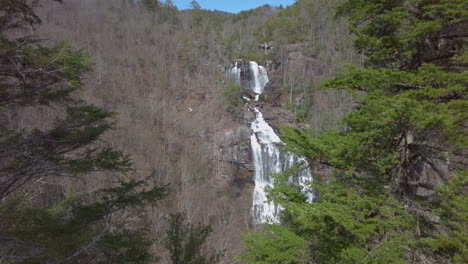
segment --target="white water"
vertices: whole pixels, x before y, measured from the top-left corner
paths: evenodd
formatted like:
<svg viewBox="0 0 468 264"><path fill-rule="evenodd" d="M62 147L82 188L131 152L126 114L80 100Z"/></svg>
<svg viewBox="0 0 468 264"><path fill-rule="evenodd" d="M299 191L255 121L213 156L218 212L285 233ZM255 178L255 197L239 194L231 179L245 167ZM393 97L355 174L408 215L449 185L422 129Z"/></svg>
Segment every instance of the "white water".
<svg viewBox="0 0 468 264"><path fill-rule="evenodd" d="M269 81L267 72L263 66L258 66L257 62L250 61L250 68L253 74L254 86L252 87L252 91L256 93L255 100L256 101L258 101L259 97L259 96L263 91L264 88Z"/></svg>
<svg viewBox="0 0 468 264"><path fill-rule="evenodd" d="M239 67L238 69L238 63L236 60L234 68L231 69L231 73L234 77L237 83L240 84L241 78L240 80L241 76L241 72Z"/></svg>
<svg viewBox="0 0 468 264"><path fill-rule="evenodd" d="M282 169L281 162L281 154L276 144L282 143L280 139L276 134L273 129L264 119L262 113L255 108L256 118L255 120L251 125L253 132L251 136L251 143L255 172L254 176L255 186L253 197L252 215L256 223L263 223L268 221L279 222L279 213L281 208L275 204L267 201L266 190L267 187L271 187L274 181L270 174L273 173L281 173Z"/></svg>
<svg viewBox="0 0 468 264"><path fill-rule="evenodd" d="M251 143L255 172L254 176L255 186L253 197L252 215L255 223L259 224L269 222L280 222L279 214L282 210L281 206L275 204L267 200L267 189L273 186L274 180L271 174L280 173L294 166L299 163L305 163L304 159L291 153L282 153L278 146L283 143L270 125L265 120L262 113L256 108L254 108L256 118L251 125L253 132L251 136ZM265 85L269 82L268 75L264 67L260 66L254 62L250 62L249 65L253 82L248 88L255 92L255 96L254 101L258 101L259 95L263 92ZM310 170L304 169L297 173L289 179L290 183L301 187L301 191L307 196L307 202L312 202L313 198L313 194L307 183L313 180ZM241 84L241 70L236 62L235 66L231 71L238 83Z"/></svg>

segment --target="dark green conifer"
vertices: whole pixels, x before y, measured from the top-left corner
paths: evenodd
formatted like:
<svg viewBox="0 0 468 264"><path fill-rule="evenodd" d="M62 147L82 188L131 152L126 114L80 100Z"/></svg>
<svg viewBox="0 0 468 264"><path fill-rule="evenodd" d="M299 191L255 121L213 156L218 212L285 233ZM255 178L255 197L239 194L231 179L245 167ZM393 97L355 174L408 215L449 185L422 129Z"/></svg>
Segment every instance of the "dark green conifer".
<svg viewBox="0 0 468 264"><path fill-rule="evenodd" d="M150 11L154 11L153 12L158 10L160 4L158 0L141 0L141 3L144 7L145 8Z"/></svg>
<svg viewBox="0 0 468 264"><path fill-rule="evenodd" d="M129 180L126 173L132 169L131 159L122 152L113 148L101 140L102 136L115 126L115 114L80 100L74 92L82 88L83 75L92 69L88 56L81 50L74 50L66 41L50 47L32 35L19 35L22 29L27 32L41 21L33 11L39 1L30 2L19 0L0 1L1 18L0 23L0 231L0 258L7 263L124 263L141 264L156 260L148 250L152 242L145 227L139 228L130 224L126 213L128 209L136 210L156 203L167 195L167 188L149 185L147 181ZM94 172L107 172L115 177L113 186L89 193L78 193L71 191L59 194L65 198L49 202L42 206L31 206L28 190L34 190L34 183L59 177L83 178ZM14 121L8 118L11 113L27 107L35 110L38 106L47 107L52 106L57 115L55 122L46 128L29 131L16 129Z"/></svg>
<svg viewBox="0 0 468 264"><path fill-rule="evenodd" d="M424 259L462 263L466 258L466 202L462 203L462 190L466 188L466 163L454 161L448 162L447 157L456 157L452 160L463 160L463 150L467 147L466 120L468 76L466 72L466 40L467 6L464 0L442 0L438 1L348 0L338 6L337 15L348 19L349 27L354 37L354 45L366 58L365 68L350 67L336 77L325 81L322 88L345 89L356 97L358 105L343 121L347 130L341 131L330 130L318 135L295 128L285 128L282 138L287 144L286 149L307 158L310 164L321 164L332 167L335 180L327 182L315 177L318 198L311 204L305 203L297 189L287 184L288 175L279 175L269 195L285 208L281 224L308 242L311 250L310 259L313 263L420 263L413 261ZM451 177L437 169L438 163L463 172L439 191L440 204L431 204L431 200L415 199L416 189L413 185L422 172L419 167L433 168L441 180ZM435 235L434 220L425 219L410 210L402 210L409 207L432 209L440 216L445 235ZM247 240L251 255L263 253L264 260L273 254L260 247L264 238L256 236ZM435 238L422 241L421 233ZM301 263L299 258L286 263ZM259 261L250 263L268 263Z"/></svg>
<svg viewBox="0 0 468 264"><path fill-rule="evenodd" d="M217 264L221 256L218 254L209 255L203 252L203 245L212 230L210 226L200 225L194 225L187 223L184 215L180 213L175 214L171 214L168 219L169 226L166 232L166 240L165 245L169 252L172 264Z"/></svg>

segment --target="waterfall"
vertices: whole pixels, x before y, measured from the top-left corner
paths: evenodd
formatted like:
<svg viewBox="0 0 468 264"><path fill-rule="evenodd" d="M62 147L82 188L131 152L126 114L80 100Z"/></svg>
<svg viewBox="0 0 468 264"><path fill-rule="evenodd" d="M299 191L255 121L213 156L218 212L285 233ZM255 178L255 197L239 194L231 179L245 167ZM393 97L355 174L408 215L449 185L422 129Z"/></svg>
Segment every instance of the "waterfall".
<svg viewBox="0 0 468 264"><path fill-rule="evenodd" d="M262 113L256 108L254 108L256 119L252 122L251 127L253 132L251 136L251 145L255 172L254 175L255 187L253 197L252 216L256 224L265 223L269 221L276 222L280 222L279 215L282 209L281 206L267 201L267 189L273 185L274 180L271 176L272 173L281 173L299 163L305 163L305 159L289 152L280 151L279 145L283 144L281 140L274 130L265 120ZM269 81L267 72L264 67L260 66L255 62L251 61L248 69L243 68L236 62L234 67L231 72L235 79L243 88L252 90L255 94L254 101L258 101L260 95ZM307 183L312 181L312 175L309 169L304 169L289 178L288 183L295 185L300 186L301 190L307 197L307 202L312 202L314 196Z"/></svg>
<svg viewBox="0 0 468 264"><path fill-rule="evenodd" d="M231 70L231 73L234 77L236 82L239 84L241 83L241 75L240 68L238 66L238 60L237 62L236 60L235 65Z"/></svg>
<svg viewBox="0 0 468 264"><path fill-rule="evenodd" d="M282 171L281 164L281 154L277 145L282 141L275 133L273 129L264 119L262 113L255 108L256 118L254 122L251 125L253 132L251 136L251 144L255 171L254 175L255 187L253 197L252 215L256 223L263 223L269 220L275 222L279 222L279 213L281 209L278 205L268 202L265 189L272 186L274 180L269 173L279 173Z"/></svg>
<svg viewBox="0 0 468 264"><path fill-rule="evenodd" d="M250 61L250 67L251 71L252 71L254 84L251 90L256 93L255 100L256 101L258 101L259 97L259 96L263 91L264 88L269 81L267 72L263 66L258 66L257 62Z"/></svg>

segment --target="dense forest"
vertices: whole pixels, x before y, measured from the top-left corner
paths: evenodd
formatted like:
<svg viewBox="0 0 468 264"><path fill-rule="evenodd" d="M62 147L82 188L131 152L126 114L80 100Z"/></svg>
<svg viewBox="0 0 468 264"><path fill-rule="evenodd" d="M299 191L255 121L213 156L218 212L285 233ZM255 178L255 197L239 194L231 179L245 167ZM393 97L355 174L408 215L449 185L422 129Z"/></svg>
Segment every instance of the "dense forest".
<svg viewBox="0 0 468 264"><path fill-rule="evenodd" d="M467 135L467 76L468 1L461 0L299 0L289 7L267 5L235 14L206 10L193 0L188 10L180 10L169 0L111 0L0 0L0 263L37 264L81 263L162 263L185 264L244 263L260 264L393 263L468 264ZM272 133L279 133L278 149L299 157L298 162L277 173L269 173L274 180L266 189L268 201L278 207L279 221L255 222L252 217L256 170L251 138L256 136L249 123L259 118L259 108L262 112L261 121L270 123ZM251 64L257 62L269 77L261 94L242 87L252 81ZM314 181L296 184L290 178L300 171L310 171ZM304 189L313 191L313 201L309 201ZM239 72L242 82L232 75L232 71Z"/></svg>

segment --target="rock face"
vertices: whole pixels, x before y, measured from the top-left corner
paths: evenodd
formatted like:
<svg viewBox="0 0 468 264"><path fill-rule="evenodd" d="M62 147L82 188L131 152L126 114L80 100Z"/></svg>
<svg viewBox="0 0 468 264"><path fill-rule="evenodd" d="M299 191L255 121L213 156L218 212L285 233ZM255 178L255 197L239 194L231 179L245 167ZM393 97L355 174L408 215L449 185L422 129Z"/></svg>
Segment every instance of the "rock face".
<svg viewBox="0 0 468 264"><path fill-rule="evenodd" d="M218 137L219 141L218 142L220 146L219 153L220 160L234 164L248 171L252 171L253 169L251 162L252 158L250 152L249 142L251 131L247 126L237 126L239 127L231 128L219 133Z"/></svg>
<svg viewBox="0 0 468 264"><path fill-rule="evenodd" d="M236 197L240 197L243 193L247 195L249 187L253 185L253 170L254 172L250 147L250 137L251 131L249 127L240 124L239 126L225 129L224 131L219 132L217 136L218 154L219 159L225 168L224 170L230 172L234 176L229 178L231 193ZM248 209L248 204L245 204L245 208Z"/></svg>
<svg viewBox="0 0 468 264"><path fill-rule="evenodd" d="M451 171L448 153L438 151L434 148L428 145L410 143L407 147L405 156L401 166L394 171L392 179L394 179L393 188L400 191L403 195L411 197L417 196L418 197L429 198L435 195L434 188L441 185L442 185L447 181L447 176ZM408 173L402 173L406 171Z"/></svg>

